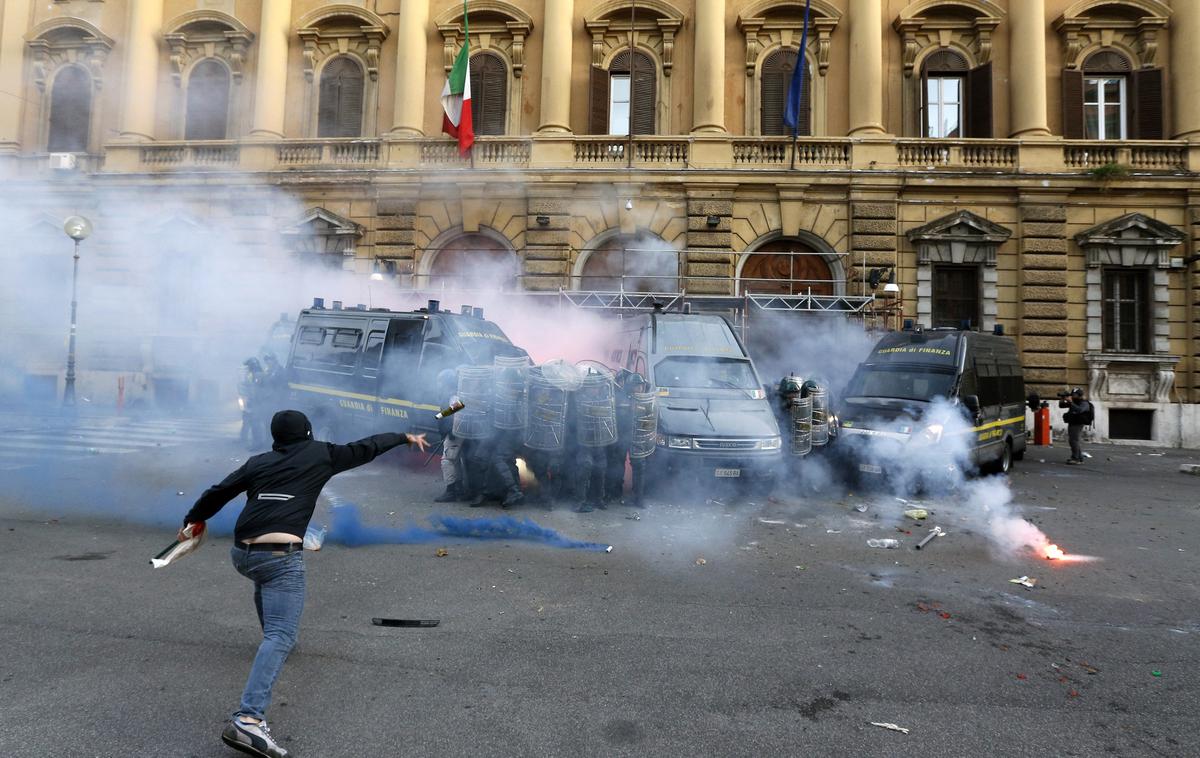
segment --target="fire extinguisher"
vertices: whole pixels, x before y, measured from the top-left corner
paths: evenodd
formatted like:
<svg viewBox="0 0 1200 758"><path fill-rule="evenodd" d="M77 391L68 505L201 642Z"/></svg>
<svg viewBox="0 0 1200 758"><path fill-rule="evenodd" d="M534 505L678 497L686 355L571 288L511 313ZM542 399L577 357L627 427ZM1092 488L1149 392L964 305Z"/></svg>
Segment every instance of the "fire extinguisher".
<svg viewBox="0 0 1200 758"><path fill-rule="evenodd" d="M1048 402L1042 402L1035 412L1034 445L1052 446L1051 434L1050 407Z"/></svg>

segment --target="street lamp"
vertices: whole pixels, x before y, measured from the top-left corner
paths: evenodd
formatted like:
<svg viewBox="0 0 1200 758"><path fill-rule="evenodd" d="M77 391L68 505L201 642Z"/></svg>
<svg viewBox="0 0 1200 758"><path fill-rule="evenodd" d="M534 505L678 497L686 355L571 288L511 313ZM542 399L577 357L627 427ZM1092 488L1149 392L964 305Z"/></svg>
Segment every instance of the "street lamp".
<svg viewBox="0 0 1200 758"><path fill-rule="evenodd" d="M76 335L77 281L79 257L79 243L91 234L92 226L89 220L81 216L71 216L64 221L63 230L74 242L72 292L68 355L63 401L64 407L73 407L75 403L75 355Z"/></svg>

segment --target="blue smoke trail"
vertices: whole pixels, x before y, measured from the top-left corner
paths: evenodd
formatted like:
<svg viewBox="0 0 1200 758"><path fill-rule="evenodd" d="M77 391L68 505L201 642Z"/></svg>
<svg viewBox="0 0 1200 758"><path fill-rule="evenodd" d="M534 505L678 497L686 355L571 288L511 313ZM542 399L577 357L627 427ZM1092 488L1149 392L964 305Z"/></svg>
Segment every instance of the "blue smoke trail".
<svg viewBox="0 0 1200 758"><path fill-rule="evenodd" d="M379 544L421 544L448 539L513 540L536 542L555 547L603 552L609 549L608 545L577 540L566 537L529 519L519 520L509 517L471 519L447 516L431 516L432 529L415 525L399 528L367 525L363 523L359 509L356 505L347 503L332 509L328 541L350 547Z"/></svg>

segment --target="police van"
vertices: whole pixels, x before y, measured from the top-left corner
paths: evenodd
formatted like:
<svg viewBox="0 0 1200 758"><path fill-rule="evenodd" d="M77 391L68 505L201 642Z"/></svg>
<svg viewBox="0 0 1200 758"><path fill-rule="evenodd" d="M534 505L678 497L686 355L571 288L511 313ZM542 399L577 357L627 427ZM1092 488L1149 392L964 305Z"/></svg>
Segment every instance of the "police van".
<svg viewBox="0 0 1200 758"><path fill-rule="evenodd" d="M954 446L966 459L955 464L959 467L1007 473L1014 461L1023 459L1027 444L1023 372L1017 347L1011 339L998 334L939 328L930 330L908 330L885 335L858 368L842 394L837 410L840 424L839 456L847 460L859 478L913 473L895 470L938 459L936 455L924 455L927 450ZM957 410L958 418L938 418L936 410Z"/></svg>
<svg viewBox="0 0 1200 758"><path fill-rule="evenodd" d="M643 375L658 394L658 432L656 453L649 459L653 466L671 471L686 471L720 479L745 479L769 488L782 457L780 431L751 358L729 323L720 315L654 312L622 321L621 339L609 357L613 363Z"/></svg>
<svg viewBox="0 0 1200 758"><path fill-rule="evenodd" d="M343 441L379 431L436 432L435 414L446 404L447 398L438 395L437 379L439 372L465 365L492 366L496 357L526 356L525 351L513 345L498 325L484 319L482 309L465 306L459 315L440 309L440 302L431 299L425 308L406 312L360 307L344 309L337 300L327 309L318 297L311 308L300 311L286 367L291 400L310 416L317 439Z"/></svg>

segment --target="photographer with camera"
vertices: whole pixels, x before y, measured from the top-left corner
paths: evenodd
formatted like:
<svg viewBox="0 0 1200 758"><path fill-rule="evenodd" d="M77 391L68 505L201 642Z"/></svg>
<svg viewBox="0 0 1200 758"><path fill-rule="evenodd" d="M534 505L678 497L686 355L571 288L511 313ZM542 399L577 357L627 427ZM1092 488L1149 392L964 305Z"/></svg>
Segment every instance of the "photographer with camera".
<svg viewBox="0 0 1200 758"><path fill-rule="evenodd" d="M1081 465L1084 461L1081 440L1083 429L1094 422L1094 408L1090 401L1084 399L1084 391L1078 387L1071 391L1058 393L1059 407L1067 410L1063 417L1068 426L1068 437L1072 456L1066 462L1071 465Z"/></svg>

